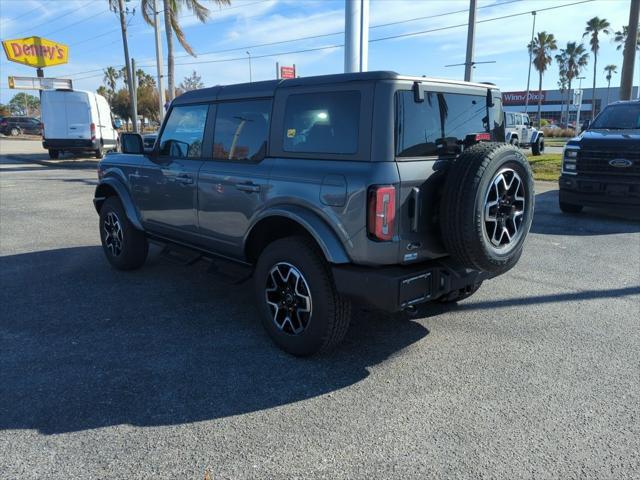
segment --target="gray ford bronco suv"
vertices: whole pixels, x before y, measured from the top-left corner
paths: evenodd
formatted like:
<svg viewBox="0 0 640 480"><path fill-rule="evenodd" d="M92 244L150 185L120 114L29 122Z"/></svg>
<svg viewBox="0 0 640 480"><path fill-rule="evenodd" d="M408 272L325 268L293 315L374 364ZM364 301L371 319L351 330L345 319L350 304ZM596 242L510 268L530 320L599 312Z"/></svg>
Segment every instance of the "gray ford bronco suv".
<svg viewBox="0 0 640 480"><path fill-rule="evenodd" d="M454 302L472 295L485 280L507 271L517 263L534 214L534 186L527 160L517 148L505 144L501 94L494 86L398 75L392 72L364 72L221 86L188 92L173 100L152 150L146 150L139 134L122 135L122 153L109 154L100 163L94 201L105 255L115 269L135 269L145 262L150 241L164 245L165 251L210 260L214 268L233 281L253 280L256 300L265 328L277 345L295 355L309 355L337 344L347 332L353 302L390 312L413 311L421 303L432 301Z"/></svg>

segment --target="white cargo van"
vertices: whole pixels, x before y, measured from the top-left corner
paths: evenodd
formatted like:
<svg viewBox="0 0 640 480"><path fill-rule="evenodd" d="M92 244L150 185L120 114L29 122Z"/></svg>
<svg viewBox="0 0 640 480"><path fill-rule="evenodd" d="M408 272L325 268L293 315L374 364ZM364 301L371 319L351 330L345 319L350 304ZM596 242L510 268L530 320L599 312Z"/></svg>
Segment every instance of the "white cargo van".
<svg viewBox="0 0 640 480"><path fill-rule="evenodd" d="M49 151L49 157L56 160L61 152L91 152L100 159L105 151L116 150L118 146L118 133L114 127L113 120L109 104L103 96L87 91L53 90L44 90L41 97L41 118L44 125L43 134L43 147Z"/></svg>

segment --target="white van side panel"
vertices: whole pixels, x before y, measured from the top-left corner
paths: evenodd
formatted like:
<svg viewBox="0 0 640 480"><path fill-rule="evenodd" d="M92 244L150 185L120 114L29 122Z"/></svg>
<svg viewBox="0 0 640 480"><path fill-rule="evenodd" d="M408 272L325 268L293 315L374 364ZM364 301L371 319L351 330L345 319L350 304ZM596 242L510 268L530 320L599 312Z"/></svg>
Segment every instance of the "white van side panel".
<svg viewBox="0 0 640 480"><path fill-rule="evenodd" d="M113 127L111 110L107 100L102 96L97 94L95 95L98 113L98 120L96 123L97 128L96 129L98 137L103 139L104 146L114 146L118 137L117 131Z"/></svg>

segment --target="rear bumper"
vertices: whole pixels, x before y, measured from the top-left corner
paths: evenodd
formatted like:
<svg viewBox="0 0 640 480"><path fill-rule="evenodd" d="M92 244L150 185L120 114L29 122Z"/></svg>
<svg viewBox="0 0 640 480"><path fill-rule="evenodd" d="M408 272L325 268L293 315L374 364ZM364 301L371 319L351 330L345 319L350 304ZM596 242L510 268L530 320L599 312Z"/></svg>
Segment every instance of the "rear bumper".
<svg viewBox="0 0 640 480"><path fill-rule="evenodd" d="M640 206L640 179L635 177L597 177L581 175L561 175L559 182L559 198L560 202L576 205L589 206L593 207L632 208Z"/></svg>
<svg viewBox="0 0 640 480"><path fill-rule="evenodd" d="M76 139L43 139L43 148L48 149L71 151L80 151L95 150L100 147L100 140Z"/></svg>
<svg viewBox="0 0 640 480"><path fill-rule="evenodd" d="M477 282L491 278L491 274L457 267L445 261L437 260L410 266L367 267L352 265L332 265L333 275L336 286L338 292L357 301L371 305L379 309L390 312L396 312L408 307L434 300L456 290L460 289Z"/></svg>

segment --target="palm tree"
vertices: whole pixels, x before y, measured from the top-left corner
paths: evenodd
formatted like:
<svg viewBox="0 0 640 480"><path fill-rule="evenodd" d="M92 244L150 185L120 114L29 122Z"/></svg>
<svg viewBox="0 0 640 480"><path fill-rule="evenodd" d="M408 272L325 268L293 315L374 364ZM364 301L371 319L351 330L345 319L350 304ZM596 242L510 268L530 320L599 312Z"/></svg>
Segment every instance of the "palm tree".
<svg viewBox="0 0 640 480"><path fill-rule="evenodd" d="M547 68L552 63L551 51L557 50L556 40L553 34L549 34L545 31L536 33L538 34L530 44L529 42L528 49L533 58L533 63L539 74L539 81L538 104L537 116L538 128L541 124L541 110L542 96L541 92L543 75Z"/></svg>
<svg viewBox="0 0 640 480"><path fill-rule="evenodd" d="M560 89L562 95L561 100L561 108L560 123L568 122L568 119L565 119L564 110L565 103L564 98L564 94L567 93L567 104L568 106L569 94L568 90L567 65L567 57L565 52L561 48L561 53L555 55L555 59L558 65L559 72L559 76L558 85Z"/></svg>
<svg viewBox="0 0 640 480"><path fill-rule="evenodd" d="M618 43L617 50L623 50L625 45L628 34L628 26L623 26L621 31L616 31L614 34L614 43ZM640 50L640 30L638 36L636 43L636 51Z"/></svg>
<svg viewBox="0 0 640 480"><path fill-rule="evenodd" d="M174 31L178 41L188 54L195 57L196 55L192 48L187 41L179 22L179 15L183 6L193 13L200 22L205 23L210 15L210 10L200 3L203 0L163 0L164 23L167 42L168 95L168 101L171 101L175 95L175 77L173 35ZM141 0L141 8L144 19L148 25L154 25L154 12L153 10L154 0ZM219 6L230 5L231 0L210 0Z"/></svg>
<svg viewBox="0 0 640 480"><path fill-rule="evenodd" d="M585 49L584 44L575 42L568 42L565 49L560 49L560 55L564 57L566 61L566 73L568 84L569 97L571 94L571 88L573 79L580 76L580 74L584 68L588 63L589 55ZM567 124L569 119L569 107L567 104Z"/></svg>
<svg viewBox="0 0 640 480"><path fill-rule="evenodd" d="M104 71L104 76L103 78L109 92L112 96L115 93L118 79L121 75L119 71L112 66L108 66Z"/></svg>
<svg viewBox="0 0 640 480"><path fill-rule="evenodd" d="M608 36L611 32L609 28L611 24L605 19L601 19L596 16L587 21L587 25L583 34L583 38L586 36L590 36L590 40L591 50L594 56L594 72L591 101L592 101L592 121L595 116L595 94L597 70L597 59L599 48L599 33L601 32Z"/></svg>
<svg viewBox="0 0 640 480"><path fill-rule="evenodd" d="M607 84L606 105L610 104L609 103L609 96L610 82L614 73L617 73L617 66L613 64L609 64L603 69L607 73L606 78L608 84Z"/></svg>

